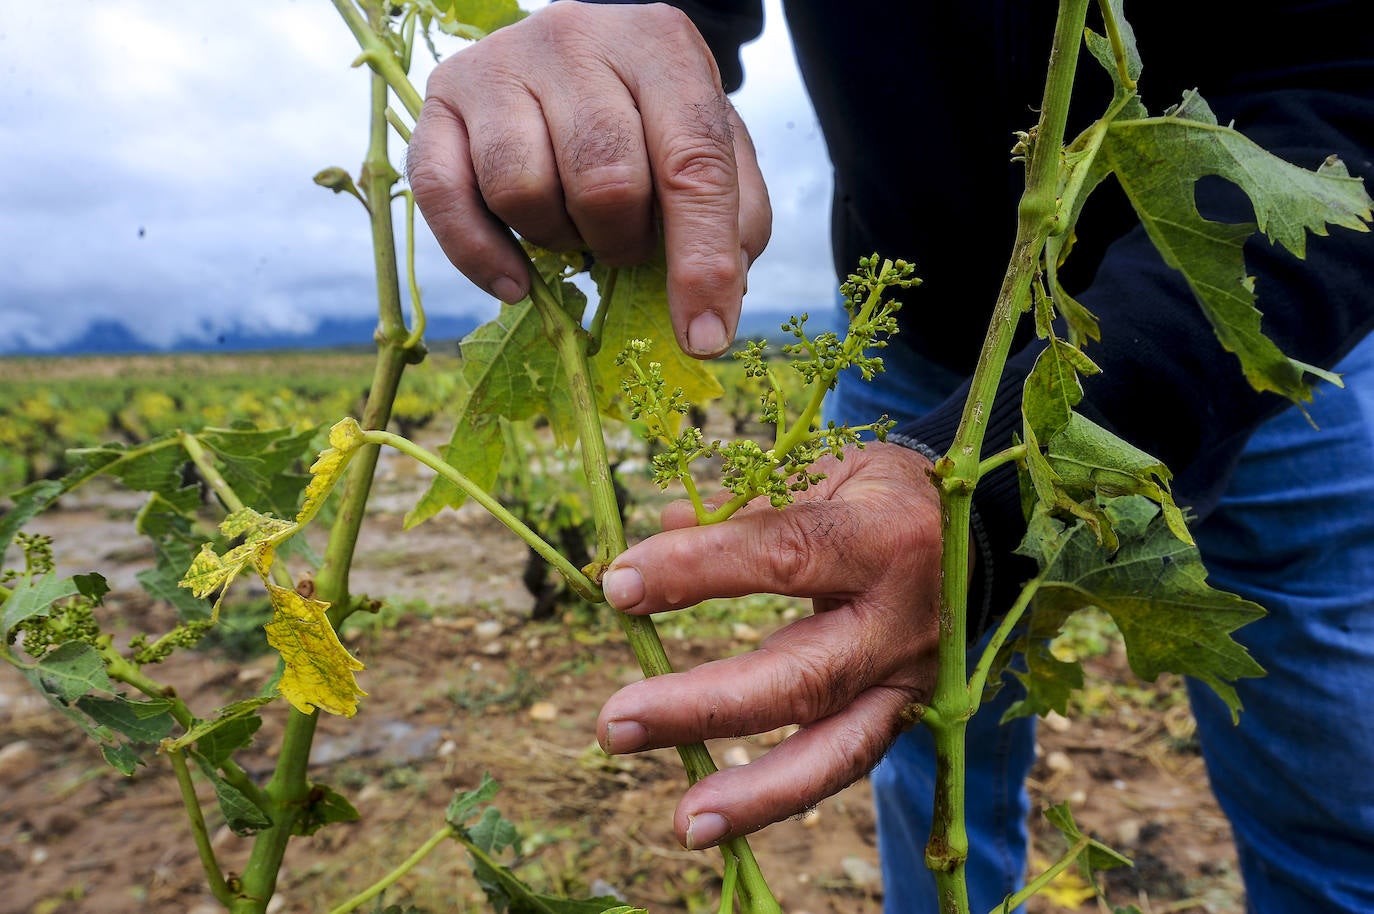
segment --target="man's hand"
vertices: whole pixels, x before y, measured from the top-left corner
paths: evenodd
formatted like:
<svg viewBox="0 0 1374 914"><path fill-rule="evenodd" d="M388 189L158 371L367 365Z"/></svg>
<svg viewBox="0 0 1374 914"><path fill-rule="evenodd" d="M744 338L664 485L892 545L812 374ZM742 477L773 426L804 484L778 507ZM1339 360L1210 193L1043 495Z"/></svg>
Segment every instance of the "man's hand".
<svg viewBox="0 0 1374 914"><path fill-rule="evenodd" d="M744 767L724 770L689 788L677 808L674 825L679 840L693 850L750 832L804 810L868 772L905 726L902 711L912 702L928 700L934 684L938 631L940 536L938 497L926 474L931 463L915 452L896 445L872 444L821 464L828 478L782 511L754 504L722 524L696 528L690 506L678 502L664 511L664 532L630 548L613 562L602 582L608 601L623 612L644 614L686 607L706 599L766 592L812 597L815 613L772 634L757 651L632 684L617 693L602 707L597 735L606 752L619 753L763 732L795 722L803 727L765 756Z"/></svg>
<svg viewBox="0 0 1374 914"><path fill-rule="evenodd" d="M600 262L618 266L643 261L656 249L660 216L667 250L669 306L678 340L684 351L702 358L721 354L733 339L749 265L769 241L771 209L749 136L722 89L719 74L707 46L684 13L664 5L607 5L558 2L452 56L433 71L407 157L408 178L419 206L444 251L461 272L502 301L516 302L529 291L525 264L505 225L539 246L555 250L590 250Z"/></svg>

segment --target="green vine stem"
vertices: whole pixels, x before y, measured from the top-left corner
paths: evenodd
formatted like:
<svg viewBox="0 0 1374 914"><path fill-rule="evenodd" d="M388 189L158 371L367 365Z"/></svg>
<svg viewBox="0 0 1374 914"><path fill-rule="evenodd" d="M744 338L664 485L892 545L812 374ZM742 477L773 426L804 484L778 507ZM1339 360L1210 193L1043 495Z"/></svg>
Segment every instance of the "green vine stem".
<svg viewBox="0 0 1374 914"><path fill-rule="evenodd" d="M1059 860L1026 884L1021 890L1011 895L988 914L1008 914L1045 888L1058 876L1076 861L1082 853L1092 845L1091 839L1085 836L1076 841Z"/></svg>
<svg viewBox="0 0 1374 914"><path fill-rule="evenodd" d="M445 840L456 836L455 831L450 825L446 824L433 834L405 860L372 885L330 910L328 914L346 914L378 896L388 888L406 875Z"/></svg>
<svg viewBox="0 0 1374 914"><path fill-rule="evenodd" d="M967 722L979 702L966 678L969 539L972 494L979 477L985 422L1006 362L1019 316L1027 310L1030 289L1057 212L1057 182L1068 108L1089 0L1060 0L1041 112L1027 166L1027 185L1019 206L1016 240L953 444L933 469L942 505L942 573L939 656L936 690L930 704L937 713L923 718L932 731L936 749L936 790L932 832L925 860L934 873L942 914L968 914L965 866L969 850L965 819L965 739Z"/></svg>
<svg viewBox="0 0 1374 914"><path fill-rule="evenodd" d="M271 897L295 825L306 808L310 789L307 767L319 712L306 715L292 708L289 713L276 766L263 792L272 825L257 835L242 875L241 890L230 909L236 914L260 914ZM405 366L421 355L405 345L409 336L402 311L391 208L383 205L369 206L379 309L378 354L361 422L364 429L385 429ZM330 604L329 619L336 629L353 609L349 588L349 573L377 465L379 445L369 444L352 460L315 583L317 598ZM389 201L398 176L388 157L387 81L375 73L370 81L371 113L369 142L363 170L365 195L369 201ZM362 18L351 5L340 0L336 4L347 20ZM369 11L376 28L384 27L380 8Z"/></svg>
<svg viewBox="0 0 1374 914"><path fill-rule="evenodd" d="M598 539L595 567L602 569L627 546L609 467L605 443L587 365L588 335L559 305L532 262L526 258L531 284L530 294L567 374ZM332 0L363 50L356 61L371 66L378 78L390 86L412 117L418 119L423 100L410 81L399 60L350 0ZM644 675L655 676L673 671L652 618L615 614ZM740 862L740 891L750 912L781 912L745 839L736 839L722 843L722 851ZM679 754L692 783L718 770L704 745L698 743L679 747ZM599 581L599 571L589 576Z"/></svg>
<svg viewBox="0 0 1374 914"><path fill-rule="evenodd" d="M413 458L455 484L512 531L562 574L578 594L594 604L604 602L604 596L599 586L537 533L512 513L494 497L440 457L404 437L385 431L371 430L363 433L362 437L365 442L389 446Z"/></svg>
<svg viewBox="0 0 1374 914"><path fill-rule="evenodd" d="M225 879L214 852L204 817L184 754L180 749L170 749L167 753L176 778L182 799L191 827L194 842L209 884L210 891L216 899L227 906L232 903L233 894Z"/></svg>
<svg viewBox="0 0 1374 914"><path fill-rule="evenodd" d="M597 560L602 568L628 547L612 480L600 415L593 393L587 358L587 334L561 307L533 265L529 265L531 296L563 366L576 418L583 467L587 477L597 535ZM746 840L739 838L722 843L722 854L738 863L739 892L750 914L781 913ZM615 613L617 619L644 674L650 677L673 671L652 618ZM718 770L707 749L701 742L677 747L689 780L694 783Z"/></svg>

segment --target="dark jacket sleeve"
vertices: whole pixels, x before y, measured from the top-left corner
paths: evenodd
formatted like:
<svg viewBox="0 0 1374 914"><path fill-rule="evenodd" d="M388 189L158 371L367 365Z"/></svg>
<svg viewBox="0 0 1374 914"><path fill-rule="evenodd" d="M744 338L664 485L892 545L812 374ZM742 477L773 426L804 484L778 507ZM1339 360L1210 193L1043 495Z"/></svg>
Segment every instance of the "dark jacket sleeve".
<svg viewBox="0 0 1374 914"><path fill-rule="evenodd" d="M734 92L742 85L744 74L739 51L741 46L757 38L761 33L763 26L763 13L761 0L674 0L668 4L686 13L703 37L715 58L722 80L724 90L728 93ZM587 2L620 4L648 2L647 0L581 0Z"/></svg>

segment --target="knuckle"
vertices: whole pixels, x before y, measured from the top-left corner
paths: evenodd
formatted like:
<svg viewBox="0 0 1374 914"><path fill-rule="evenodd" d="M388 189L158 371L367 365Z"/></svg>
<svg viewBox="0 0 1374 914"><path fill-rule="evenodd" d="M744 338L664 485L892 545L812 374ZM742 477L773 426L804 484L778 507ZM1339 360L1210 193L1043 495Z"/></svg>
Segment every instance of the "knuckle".
<svg viewBox="0 0 1374 914"><path fill-rule="evenodd" d="M726 137L714 132L702 132L690 138L683 138L671 144L661 163L663 187L666 193L711 197L734 193L735 167L733 152ZM728 124L723 128L728 132Z"/></svg>
<svg viewBox="0 0 1374 914"><path fill-rule="evenodd" d="M811 544L807 529L802 524L799 512L782 511L777 517L778 523L772 525L771 540L763 551L763 555L769 580L774 581L786 587L794 587L804 580L811 567Z"/></svg>

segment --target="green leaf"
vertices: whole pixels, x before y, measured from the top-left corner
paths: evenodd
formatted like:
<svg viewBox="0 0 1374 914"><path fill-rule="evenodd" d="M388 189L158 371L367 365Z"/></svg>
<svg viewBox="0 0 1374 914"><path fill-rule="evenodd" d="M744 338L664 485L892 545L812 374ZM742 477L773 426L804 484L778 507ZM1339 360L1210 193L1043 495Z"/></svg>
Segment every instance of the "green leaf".
<svg viewBox="0 0 1374 914"><path fill-rule="evenodd" d="M347 799L326 785L312 783L305 809L292 828L292 835L311 835L326 825L337 822L353 822L361 819L361 814Z"/></svg>
<svg viewBox="0 0 1374 914"><path fill-rule="evenodd" d="M212 719L196 721L187 732L166 744L168 749L182 749L194 744L202 756L215 766L221 765L237 751L248 746L262 723L262 719L255 713L257 709L275 700L275 696L260 696L236 702L219 709Z"/></svg>
<svg viewBox="0 0 1374 914"><path fill-rule="evenodd" d="M271 818L246 795L223 778L214 765L198 753L191 751L190 756L194 759L205 778L212 784L220 810L225 819L225 823L236 836L247 837L273 825Z"/></svg>
<svg viewBox="0 0 1374 914"><path fill-rule="evenodd" d="M136 770L138 765L144 763L141 757L129 744L102 744L101 749L102 756L106 762L126 776L132 776Z"/></svg>
<svg viewBox="0 0 1374 914"><path fill-rule="evenodd" d="M1081 401L1083 394L1079 376L1098 374L1101 369L1077 348L1056 337L1050 337L1047 347L1038 356L1023 388L1023 413L1026 423L1032 427L1038 440L1049 441L1068 424L1074 407Z"/></svg>
<svg viewBox="0 0 1374 914"><path fill-rule="evenodd" d="M515 0L436 0L436 5L442 13L439 23L442 30L449 33L473 39L478 39L498 29L516 22L528 15Z"/></svg>
<svg viewBox="0 0 1374 914"><path fill-rule="evenodd" d="M453 434L440 456L487 492L495 486L504 453L500 419L519 421L542 415L548 418L561 443L568 446L575 438L571 402L557 352L548 337L537 309L529 298L514 305L503 305L496 319L478 328L461 341L463 398L457 406ZM459 507L467 496L455 483L438 476L405 519L406 528L413 527L448 507ZM564 295L563 284L556 279L549 286ZM573 309L580 318L581 307L574 303Z"/></svg>
<svg viewBox="0 0 1374 914"><path fill-rule="evenodd" d="M1148 512L1153 518L1137 536L1122 535L1131 524L1119 525L1120 545L1114 555L1106 552L1083 521L1067 526L1038 507L1018 552L1034 558L1041 567L1028 630L1035 639L1052 636L1072 612L1094 605L1110 614L1123 636L1131 670L1148 682L1167 671L1194 677L1212 687L1237 717L1241 704L1231 683L1240 678L1263 676L1263 670L1230 633L1265 614L1261 607L1234 594L1210 588L1198 550L1177 539L1155 504L1135 494L1107 502L1104 507L1112 516L1129 518ZM1054 699L1042 696L1035 700L1046 705Z"/></svg>
<svg viewBox="0 0 1374 914"><path fill-rule="evenodd" d="M614 361L632 340L647 340L650 349L639 359L643 364L660 363L667 391L681 388L687 402L701 406L723 395L723 389L716 377L702 361L685 354L678 343L671 321L667 297L666 266L661 249L656 259L634 267L618 269L611 302L601 332L600 346L592 361L598 403L603 413L614 418L624 418L619 407L621 370ZM611 272L610 268L598 265L591 270L599 290L603 295Z"/></svg>
<svg viewBox="0 0 1374 914"><path fill-rule="evenodd" d="M1022 682L1026 692L1025 697L1013 704L1004 712L1001 722L1032 715L1043 716L1052 711L1068 716L1068 699L1072 693L1082 688L1084 683L1082 663L1061 661L1052 654L1047 640L1039 639L1032 643L1026 651L1027 671L1014 670L1013 674Z"/></svg>
<svg viewBox="0 0 1374 914"><path fill-rule="evenodd" d="M8 549L14 538L27 522L51 506L66 490L61 481L51 480L38 480L10 495L11 507L0 516L0 557Z"/></svg>
<svg viewBox="0 0 1374 914"><path fill-rule="evenodd" d="M136 578L147 593L156 600L166 601L175 607L182 621L205 619L210 615L210 604L179 585L201 546L201 538L193 526L193 518L158 493L154 493L138 514L135 525L139 533L149 538L154 545L155 565L138 573Z"/></svg>
<svg viewBox="0 0 1374 914"><path fill-rule="evenodd" d="M155 743L167 735L176 723L169 711L173 704L166 700L133 701L120 696L102 698L86 695L77 700L76 706L98 724L122 735L133 743L148 744Z"/></svg>
<svg viewBox="0 0 1374 914"><path fill-rule="evenodd" d="M46 615L55 602L75 596L79 591L74 578L58 578L54 571L35 580L21 579L3 604L3 611L0 615L0 643L7 643L11 631L21 622L35 616Z"/></svg>
<svg viewBox="0 0 1374 914"><path fill-rule="evenodd" d="M67 642L50 651L35 667L43 690L65 704L71 703L91 691L113 692L113 685L108 676L103 659L92 645L80 642Z"/></svg>
<svg viewBox="0 0 1374 914"><path fill-rule="evenodd" d="M1070 846L1086 840L1087 846L1079 858L1080 867L1085 870L1085 875L1091 880L1092 872L1133 865L1131 859L1083 833L1076 823L1069 808L1069 804L1065 802L1048 808L1044 812L1045 817L1063 836Z"/></svg>
<svg viewBox="0 0 1374 914"><path fill-rule="evenodd" d="M298 432L288 428L256 429L221 428L205 429L196 435L197 440L217 457L217 468L230 487L243 502L280 517L291 517L295 515L304 489L311 478L296 469L311 455L313 443L320 431L317 426Z"/></svg>
<svg viewBox="0 0 1374 914"><path fill-rule="evenodd" d="M445 819L450 826L456 829L465 829L467 822L482 805L490 801L500 789L500 784L484 772L481 781L477 787L467 791L456 791L447 809Z"/></svg>
<svg viewBox="0 0 1374 914"><path fill-rule="evenodd" d="M1125 495L1144 495L1160 506L1170 529L1182 542L1192 544L1192 539L1182 513L1173 500L1168 487L1172 474L1162 462L1080 415L1073 412L1066 424L1048 443L1045 456L1060 485L1078 502L1094 502Z"/></svg>
<svg viewBox="0 0 1374 914"><path fill-rule="evenodd" d="M1258 390L1276 392L1296 402L1310 401L1312 395L1304 377L1309 367L1289 359L1262 333L1252 280L1247 274L1241 246L1257 229L1298 257L1304 257L1307 233L1326 235L1330 225L1367 232L1373 204L1360 180L1350 177L1340 160L1330 160L1314 172L1286 162L1262 149L1234 130L1220 125L1201 97L1194 92L1166 116L1112 121L1099 156L1115 175L1165 262L1182 273L1225 349L1236 355L1249 382ZM1213 174L1235 183L1251 199L1257 223L1219 223L1204 219L1195 208L1194 183ZM1161 168L1167 167L1168 179L1161 179Z"/></svg>

